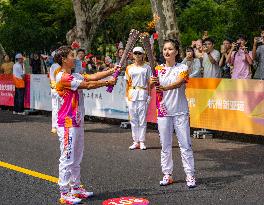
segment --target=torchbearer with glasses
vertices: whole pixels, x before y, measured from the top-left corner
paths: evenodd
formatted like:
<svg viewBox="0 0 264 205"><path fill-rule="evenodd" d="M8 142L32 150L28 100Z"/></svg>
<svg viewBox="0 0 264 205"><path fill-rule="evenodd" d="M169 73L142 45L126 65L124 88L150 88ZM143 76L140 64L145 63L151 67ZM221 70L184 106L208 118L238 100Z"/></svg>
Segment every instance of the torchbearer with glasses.
<svg viewBox="0 0 264 205"><path fill-rule="evenodd" d="M126 91L126 98L128 106L129 112L129 117L131 125L132 132L133 144L128 148L131 150L138 149L145 150L146 148L145 143L144 145L145 139L146 128L147 124L146 119L147 110L150 99L150 89L149 82L151 75L151 67L144 62L144 51L142 47L135 47L133 50L134 63L130 65L126 68L125 76L126 84L127 84Z"/></svg>

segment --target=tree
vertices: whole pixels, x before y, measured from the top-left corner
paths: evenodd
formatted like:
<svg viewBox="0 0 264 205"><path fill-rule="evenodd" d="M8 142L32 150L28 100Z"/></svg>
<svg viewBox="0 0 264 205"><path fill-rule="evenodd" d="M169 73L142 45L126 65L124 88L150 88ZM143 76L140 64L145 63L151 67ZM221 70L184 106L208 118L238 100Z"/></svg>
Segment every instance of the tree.
<svg viewBox="0 0 264 205"><path fill-rule="evenodd" d="M152 9L154 16L154 18L159 18L159 19L156 25L156 29L159 35L159 46L161 50L162 48L163 43L166 38L174 38L179 39L179 30L178 26L177 21L175 6L175 1L173 0L151 0Z"/></svg>
<svg viewBox="0 0 264 205"><path fill-rule="evenodd" d="M80 42L82 47L88 50L90 49L93 40L98 28L104 20L108 17L114 12L118 10L129 3L133 1L134 0L97 0L99 1L93 0L72 0L75 15L76 19L76 25L75 32L72 32L72 34L67 36L68 40L72 39L74 39L70 37L73 35L76 35L76 40ZM72 42L67 42L70 43Z"/></svg>
<svg viewBox="0 0 264 205"><path fill-rule="evenodd" d="M92 42L92 50L94 54L97 51L108 55L112 55L115 51L115 44L121 41L121 42L125 43L131 29L135 29L141 32L145 32L149 30L147 30L147 25L152 18L152 13L151 8L150 1L142 0L133 0L132 3L123 7L119 11L115 12L102 22L102 23L98 29L94 39Z"/></svg>
<svg viewBox="0 0 264 205"><path fill-rule="evenodd" d="M191 41L202 37L203 31L207 30L209 32L209 36L213 37L216 41L216 46L219 47L222 42L224 38L228 37L234 40L238 34L243 33L249 37L249 46L251 42L252 43L254 35L259 35L258 27L264 23L264 0L202 0L204 1L196 0L188 0L190 1L181 8L177 8L180 10L179 21L179 26L181 33L180 37L181 39L181 43L185 46L190 45Z"/></svg>
<svg viewBox="0 0 264 205"><path fill-rule="evenodd" d="M74 15L71 0L18 0L1 4L0 11L2 14L2 22L0 25L0 42L8 53L21 52L39 52L48 51L52 47L57 46L58 42L66 42L65 33L74 25Z"/></svg>

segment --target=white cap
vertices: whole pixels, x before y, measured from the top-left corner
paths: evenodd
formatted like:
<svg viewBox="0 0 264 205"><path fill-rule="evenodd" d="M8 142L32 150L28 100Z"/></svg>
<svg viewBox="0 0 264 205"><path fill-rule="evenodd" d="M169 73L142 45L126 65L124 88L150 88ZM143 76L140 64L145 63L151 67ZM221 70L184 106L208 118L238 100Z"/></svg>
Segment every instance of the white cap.
<svg viewBox="0 0 264 205"><path fill-rule="evenodd" d="M144 53L144 51L142 47L135 47L133 50L133 54L135 52L139 52Z"/></svg>
<svg viewBox="0 0 264 205"><path fill-rule="evenodd" d="M23 58L23 57L21 53L17 53L19 54L16 54L15 59L19 59Z"/></svg>

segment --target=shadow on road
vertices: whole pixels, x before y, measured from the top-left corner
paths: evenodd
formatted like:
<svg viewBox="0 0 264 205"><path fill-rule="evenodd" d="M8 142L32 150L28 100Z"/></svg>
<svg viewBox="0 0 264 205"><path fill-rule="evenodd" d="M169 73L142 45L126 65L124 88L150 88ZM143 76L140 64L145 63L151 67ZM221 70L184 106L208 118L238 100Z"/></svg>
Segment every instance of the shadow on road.
<svg viewBox="0 0 264 205"><path fill-rule="evenodd" d="M235 182L240 180L246 176L259 175L264 173L264 162L263 164L264 146L262 145L245 145L240 143L239 147L228 147L223 150L217 149L206 149L198 151L195 151L196 156L200 156L196 158L196 163L212 161L217 165L210 167L206 166L199 168L199 172L207 172L217 177L199 178L199 183L204 185L208 188L213 189L221 189Z"/></svg>

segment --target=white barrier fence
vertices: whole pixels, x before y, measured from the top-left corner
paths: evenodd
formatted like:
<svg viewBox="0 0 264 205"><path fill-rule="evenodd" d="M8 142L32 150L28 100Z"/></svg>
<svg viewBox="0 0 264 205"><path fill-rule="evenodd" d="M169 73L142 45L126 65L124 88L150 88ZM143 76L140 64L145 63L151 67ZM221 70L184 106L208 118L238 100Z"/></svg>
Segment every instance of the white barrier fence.
<svg viewBox="0 0 264 205"><path fill-rule="evenodd" d="M106 92L106 87L99 88L94 90L84 90L84 94L85 114L91 116L103 117L128 120L128 109L124 98L125 94L125 81L121 76L117 82L112 93ZM31 75L30 84L30 106L32 109L41 110L51 111L51 94L48 76L39 74L41 75Z"/></svg>

